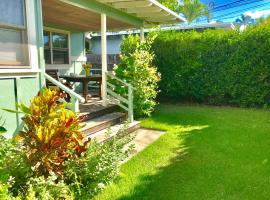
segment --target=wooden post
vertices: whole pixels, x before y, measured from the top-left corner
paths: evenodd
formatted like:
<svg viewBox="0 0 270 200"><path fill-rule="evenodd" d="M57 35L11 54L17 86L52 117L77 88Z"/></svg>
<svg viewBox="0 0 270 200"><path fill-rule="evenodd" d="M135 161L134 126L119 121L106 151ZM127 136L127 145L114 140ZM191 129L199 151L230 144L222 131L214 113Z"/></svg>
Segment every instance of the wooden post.
<svg viewBox="0 0 270 200"><path fill-rule="evenodd" d="M132 123L134 119L133 108L133 89L131 85L129 85L128 88L128 103L129 101L128 108L128 114L130 122Z"/></svg>
<svg viewBox="0 0 270 200"><path fill-rule="evenodd" d="M107 29L106 20L106 14L101 14L101 48L102 66L102 86L101 90L102 92L102 102L103 106L106 106L107 104L107 82L106 78L107 68L107 42L106 33Z"/></svg>
<svg viewBox="0 0 270 200"><path fill-rule="evenodd" d="M144 27L141 27L140 32L141 43L142 42L146 41L145 40L144 33Z"/></svg>

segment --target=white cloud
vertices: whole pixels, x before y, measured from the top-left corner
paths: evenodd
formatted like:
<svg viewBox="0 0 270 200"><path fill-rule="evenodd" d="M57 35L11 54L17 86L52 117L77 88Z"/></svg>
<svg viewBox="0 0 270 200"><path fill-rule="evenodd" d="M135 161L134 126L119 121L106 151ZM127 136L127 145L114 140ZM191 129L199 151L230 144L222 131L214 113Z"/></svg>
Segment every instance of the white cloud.
<svg viewBox="0 0 270 200"><path fill-rule="evenodd" d="M249 16L253 19L257 19L265 16L270 15L270 10L262 10L264 11L259 11L251 12L249 11L244 13L244 15L248 15Z"/></svg>

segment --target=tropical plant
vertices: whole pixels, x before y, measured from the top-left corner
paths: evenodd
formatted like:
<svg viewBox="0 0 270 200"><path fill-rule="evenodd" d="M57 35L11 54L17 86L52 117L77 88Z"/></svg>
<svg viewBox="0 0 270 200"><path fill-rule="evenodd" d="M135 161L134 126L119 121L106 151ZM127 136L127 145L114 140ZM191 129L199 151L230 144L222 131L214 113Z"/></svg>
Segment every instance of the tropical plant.
<svg viewBox="0 0 270 200"><path fill-rule="evenodd" d="M240 27L240 31L244 31L248 25L255 23L255 20L251 18L251 16L246 14L242 14L240 18L238 18L235 20L236 24L238 24Z"/></svg>
<svg viewBox="0 0 270 200"><path fill-rule="evenodd" d="M99 143L94 140L84 154L84 155L77 159L70 159L67 163L66 161L67 169L65 172L65 178L66 182L70 184L73 190L76 195L76 199L89 199L102 190L110 183L119 175L120 167L121 162L125 160L129 156L133 149L133 145L129 143L133 140L133 136L127 132L127 128L128 124L127 124L121 128L115 136L111 136L111 130L108 130L107 135L106 133L105 143Z"/></svg>
<svg viewBox="0 0 270 200"><path fill-rule="evenodd" d="M83 142L83 135L79 132L83 125L80 125L81 119L77 114L67 109L67 104L60 100L65 96L60 91L44 88L38 95L32 99L29 107L21 103L18 105L19 111L25 115L22 119L25 124L24 129L17 134L16 139L21 142L26 149L28 160L36 176L45 175L43 176L48 176L51 171L62 177L63 169L63 164L67 159L72 158L74 154L79 155L86 150L85 147L87 142Z"/></svg>
<svg viewBox="0 0 270 200"><path fill-rule="evenodd" d="M153 110L156 103L155 99L158 93L157 88L157 84L160 79L160 76L157 72L156 68L153 64L154 55L151 50L151 46L156 36L148 36L144 42L140 42L140 37L137 35L134 36L130 35L124 39L121 45L121 49L120 62L114 69L116 76L122 79L131 84L134 88L134 113L136 117L144 116L145 115L149 116ZM122 86L117 86L116 90L124 95L128 94L127 88L123 88Z"/></svg>
<svg viewBox="0 0 270 200"><path fill-rule="evenodd" d="M200 17L205 16L209 19L211 16L208 8L206 8L208 7L199 1L201 0L183 0L183 6L182 4L179 8L179 12L183 14L189 24L190 24L196 19Z"/></svg>

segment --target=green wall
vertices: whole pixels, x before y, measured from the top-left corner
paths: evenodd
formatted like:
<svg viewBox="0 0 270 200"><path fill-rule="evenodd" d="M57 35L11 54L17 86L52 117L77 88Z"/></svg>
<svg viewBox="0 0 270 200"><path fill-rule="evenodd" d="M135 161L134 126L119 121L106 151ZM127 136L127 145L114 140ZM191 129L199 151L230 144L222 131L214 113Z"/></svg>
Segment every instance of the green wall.
<svg viewBox="0 0 270 200"><path fill-rule="evenodd" d="M31 98L36 95L39 89L39 82L38 77L25 78L21 77L11 78L1 78L0 76L0 86L1 90L0 99L0 107L9 109L16 110L16 105L20 102L22 102L28 105L29 105L30 101ZM21 122L21 116L17 114L13 113L5 112L7 111L0 110L0 116L2 116L4 121L5 121L5 125L4 125L8 131L4 136L11 137L14 135L16 129Z"/></svg>

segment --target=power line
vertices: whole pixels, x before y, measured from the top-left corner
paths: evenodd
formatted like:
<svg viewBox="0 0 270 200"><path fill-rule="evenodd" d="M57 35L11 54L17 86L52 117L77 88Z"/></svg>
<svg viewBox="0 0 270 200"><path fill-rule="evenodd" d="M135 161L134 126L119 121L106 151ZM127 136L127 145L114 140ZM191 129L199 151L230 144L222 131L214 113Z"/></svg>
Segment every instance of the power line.
<svg viewBox="0 0 270 200"><path fill-rule="evenodd" d="M221 20L238 17L245 11L248 11L252 9L263 7L269 4L270 4L270 2L266 2L268 3L263 3L258 5L246 8L243 8L236 11L224 14L218 16L214 16L213 19L217 20ZM200 19L202 20L198 20L197 22L201 22L207 20L205 19ZM264 8L263 10L265 10ZM240 13L241 11L242 13ZM235 15L236 14L238 15ZM234 16L231 16L232 15Z"/></svg>
<svg viewBox="0 0 270 200"><path fill-rule="evenodd" d="M257 0L253 1L255 0L250 0L244 1L242 0L241 3L237 4L227 8L221 9L215 9L217 10L213 9L212 12L213 13L218 12L231 9L237 7L239 7L243 5L248 5L258 3L266 0Z"/></svg>
<svg viewBox="0 0 270 200"><path fill-rule="evenodd" d="M224 14L219 16L215 16L214 18L222 18L223 16L227 16L233 14L235 14L241 12L248 11L248 10L257 8L262 7L270 3L270 2L266 2L268 3L265 3L258 5L246 8L241 9L236 11Z"/></svg>
<svg viewBox="0 0 270 200"><path fill-rule="evenodd" d="M236 1L225 4L215 7L211 10L216 11L220 10L220 8L224 8L228 9L234 7L236 7L245 3L255 3L259 1L257 0L236 0ZM263 0L258 0L261 1ZM228 7L230 8L227 8Z"/></svg>

